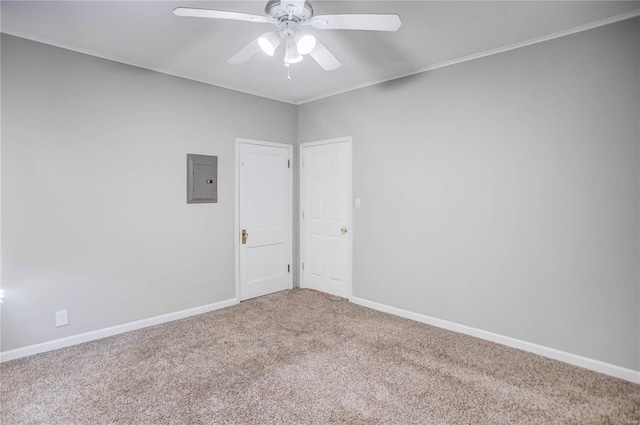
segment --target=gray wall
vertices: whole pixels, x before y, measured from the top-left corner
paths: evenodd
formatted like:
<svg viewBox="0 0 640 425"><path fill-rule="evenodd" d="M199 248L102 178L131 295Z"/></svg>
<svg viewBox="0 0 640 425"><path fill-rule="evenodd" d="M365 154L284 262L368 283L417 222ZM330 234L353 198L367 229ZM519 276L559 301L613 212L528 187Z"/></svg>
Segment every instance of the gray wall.
<svg viewBox="0 0 640 425"><path fill-rule="evenodd" d="M233 248L234 242L233 169L235 136L292 143L350 135L354 136L354 196L362 198L362 208L354 211L354 295L360 297L639 370L640 360L639 63L638 19L426 73L295 107L2 35L2 285L11 301L2 305L2 351L227 299L234 297ZM187 205L185 201L185 153L219 155L219 204ZM70 326L55 329L53 311L69 308Z"/></svg>
<svg viewBox="0 0 640 425"><path fill-rule="evenodd" d="M295 139L296 106L222 89L3 35L2 40L2 284L9 300L2 307L2 351L228 299L235 297L234 264L234 137L240 137L292 143ZM186 205L186 153L219 155L219 204ZM67 307L71 325L55 329L54 311Z"/></svg>
<svg viewBox="0 0 640 425"><path fill-rule="evenodd" d="M354 296L486 330L630 368L640 370L639 215L639 24L637 19L406 78L298 106L298 139L302 142L352 135L354 146L354 196L362 199L362 208L354 210Z"/></svg>

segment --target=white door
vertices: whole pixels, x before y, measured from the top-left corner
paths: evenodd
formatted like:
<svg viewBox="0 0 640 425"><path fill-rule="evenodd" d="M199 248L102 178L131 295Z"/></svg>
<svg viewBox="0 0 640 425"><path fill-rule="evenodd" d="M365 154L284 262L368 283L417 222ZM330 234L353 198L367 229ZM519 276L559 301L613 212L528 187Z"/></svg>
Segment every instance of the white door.
<svg viewBox="0 0 640 425"><path fill-rule="evenodd" d="M240 301L282 290L292 288L291 260L292 256L292 177L290 165L292 146L265 142L245 141L238 140L239 190L239 269Z"/></svg>
<svg viewBox="0 0 640 425"><path fill-rule="evenodd" d="M347 298L351 297L351 242L352 238L351 219L351 138L344 138L320 142L314 142L301 145L301 206L302 286Z"/></svg>

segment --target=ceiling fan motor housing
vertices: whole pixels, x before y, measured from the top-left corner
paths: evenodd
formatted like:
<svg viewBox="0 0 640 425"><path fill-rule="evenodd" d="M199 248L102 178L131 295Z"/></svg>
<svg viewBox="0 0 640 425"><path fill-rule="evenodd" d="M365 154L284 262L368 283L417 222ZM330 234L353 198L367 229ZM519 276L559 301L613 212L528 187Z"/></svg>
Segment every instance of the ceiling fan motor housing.
<svg viewBox="0 0 640 425"><path fill-rule="evenodd" d="M313 14L313 8L309 2L305 2L303 10L301 14L294 14L289 20L289 13L287 9L283 8L280 0L270 0L265 7L265 12L268 17L276 21L281 23L285 21L292 21L296 23L300 23L305 22L312 18Z"/></svg>

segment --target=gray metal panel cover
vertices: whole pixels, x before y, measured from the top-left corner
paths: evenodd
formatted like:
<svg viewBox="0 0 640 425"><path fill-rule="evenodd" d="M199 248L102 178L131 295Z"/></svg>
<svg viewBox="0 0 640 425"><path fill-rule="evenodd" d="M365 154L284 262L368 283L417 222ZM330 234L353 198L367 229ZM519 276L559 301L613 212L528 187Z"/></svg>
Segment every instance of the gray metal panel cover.
<svg viewBox="0 0 640 425"><path fill-rule="evenodd" d="M217 163L218 157L205 155L187 154L187 203L217 203Z"/></svg>

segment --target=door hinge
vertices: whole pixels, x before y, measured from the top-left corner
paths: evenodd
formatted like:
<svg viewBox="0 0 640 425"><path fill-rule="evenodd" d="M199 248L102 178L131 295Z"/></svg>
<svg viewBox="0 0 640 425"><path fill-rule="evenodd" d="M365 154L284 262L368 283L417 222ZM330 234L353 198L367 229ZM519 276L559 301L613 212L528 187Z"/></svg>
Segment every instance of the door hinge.
<svg viewBox="0 0 640 425"><path fill-rule="evenodd" d="M304 167L305 166L305 162L303 157L302 162L302 166Z"/></svg>
<svg viewBox="0 0 640 425"><path fill-rule="evenodd" d="M292 272L291 271L291 268L289 267L291 267L289 263L287 269L288 269L288 273Z"/></svg>
<svg viewBox="0 0 640 425"><path fill-rule="evenodd" d="M302 264L302 269L304 272L305 266L304 261Z"/></svg>
<svg viewBox="0 0 640 425"><path fill-rule="evenodd" d="M304 219L304 211L302 211L302 219Z"/></svg>
<svg viewBox="0 0 640 425"><path fill-rule="evenodd" d="M288 168L290 168L291 162L292 161L288 160Z"/></svg>

